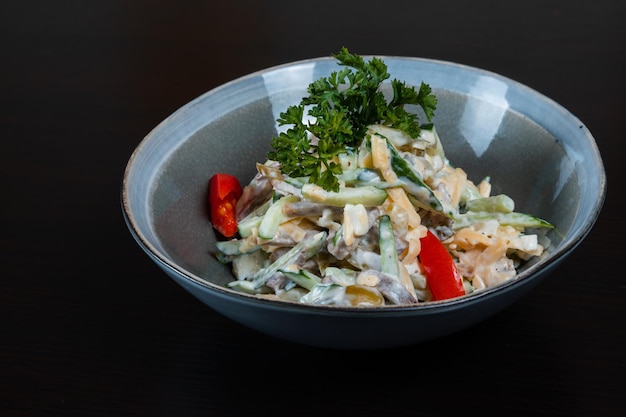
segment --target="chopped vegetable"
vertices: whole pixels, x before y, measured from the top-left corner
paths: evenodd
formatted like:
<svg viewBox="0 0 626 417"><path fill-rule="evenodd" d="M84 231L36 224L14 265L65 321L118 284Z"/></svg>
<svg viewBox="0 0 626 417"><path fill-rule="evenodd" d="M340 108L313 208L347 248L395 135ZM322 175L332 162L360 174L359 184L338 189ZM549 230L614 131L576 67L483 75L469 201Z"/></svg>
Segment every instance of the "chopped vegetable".
<svg viewBox="0 0 626 417"><path fill-rule="evenodd" d="M399 279L400 273L397 252L395 243L395 239L392 228L391 220L388 215L384 215L380 218L379 227L379 241L381 260L381 271L391 276Z"/></svg>
<svg viewBox="0 0 626 417"><path fill-rule="evenodd" d="M416 170L408 161L404 159L391 143L387 140L387 144L390 155L390 163L391 167L398 179L409 195L418 205L427 209L433 209L437 211L444 212L444 206L434 193L422 180Z"/></svg>
<svg viewBox="0 0 626 417"><path fill-rule="evenodd" d="M433 296L433 300L442 300L465 295L465 291L462 277L457 268L451 255L437 237L428 229L426 236L420 239L421 247L419 258L426 272L428 286Z"/></svg>
<svg viewBox="0 0 626 417"><path fill-rule="evenodd" d="M223 173L217 173L212 176L209 181L209 195L210 216L213 227L221 233L225 237L233 237L237 232L236 207L237 200L242 195L242 188L237 178L229 174Z"/></svg>
<svg viewBox="0 0 626 417"><path fill-rule="evenodd" d="M283 211L284 205L288 202L294 202L299 201L299 197L293 196L286 196L282 197L269 206L258 227L258 237L265 239L270 239L274 237L278 230L281 222L283 221L285 217Z"/></svg>
<svg viewBox="0 0 626 417"><path fill-rule="evenodd" d="M336 191L327 191L319 186L311 184L305 184L302 188L302 194L305 200L325 205L343 207L347 204L362 204L365 206L377 206L383 203L387 197L387 192L374 186L346 187L341 187Z"/></svg>

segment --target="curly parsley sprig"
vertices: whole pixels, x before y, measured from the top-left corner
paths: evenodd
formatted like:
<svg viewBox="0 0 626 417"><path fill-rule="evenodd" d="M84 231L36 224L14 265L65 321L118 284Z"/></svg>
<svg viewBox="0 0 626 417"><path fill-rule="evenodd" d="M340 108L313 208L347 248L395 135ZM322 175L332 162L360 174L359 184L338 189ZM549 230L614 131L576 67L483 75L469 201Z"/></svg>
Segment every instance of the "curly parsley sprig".
<svg viewBox="0 0 626 417"><path fill-rule="evenodd" d="M341 166L333 159L338 155L359 146L365 135L368 126L372 124L382 124L405 131L411 137L416 138L424 125L419 124L418 116L405 110L404 106L409 104L421 106L429 123L434 115L438 99L431 93L430 86L422 82L418 90L394 78L391 82L393 97L388 103L381 90L382 83L390 77L384 62L375 56L367 62L359 55L350 53L344 46L337 54L332 55L344 68L309 84L307 91L309 95L301 100L299 105L290 106L278 118L279 125L293 126L272 139L273 151L268 152L268 158L280 162L284 173L294 177L309 177L309 182L319 185L328 191L339 191L339 182L336 176L342 173ZM314 121L309 123L303 121L306 107L310 116L314 117ZM315 137L315 143L311 142L311 134Z"/></svg>

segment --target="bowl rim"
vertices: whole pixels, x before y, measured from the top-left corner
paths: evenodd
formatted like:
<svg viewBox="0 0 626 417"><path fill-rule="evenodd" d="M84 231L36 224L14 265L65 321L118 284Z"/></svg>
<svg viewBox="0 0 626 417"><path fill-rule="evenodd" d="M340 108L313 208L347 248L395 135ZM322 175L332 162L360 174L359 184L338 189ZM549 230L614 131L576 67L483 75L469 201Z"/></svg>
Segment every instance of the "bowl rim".
<svg viewBox="0 0 626 417"><path fill-rule="evenodd" d="M124 220L132 236L144 252L164 269L211 291L218 295L233 297L242 302L257 304L271 308L284 308L321 313L366 315L373 314L395 314L445 308L455 308L467 304L473 304L479 300L492 297L497 293L507 292L513 288L527 284L530 278L538 272L553 268L564 260L565 256L577 248L592 230L600 215L606 198L607 188L606 174L601 155L594 137L580 120L561 104L530 87L506 76L481 68L451 61L430 58L396 55L362 55L363 59L379 58L386 62L399 61L430 64L452 68L498 79L518 88L562 112L585 129L588 144L592 150L599 176L599 188L596 201L592 204L591 215L583 222L578 231L552 251L548 257L539 260L512 279L498 284L457 298L406 305L393 305L356 307L306 304L293 301L262 297L237 291L211 282L179 266L152 244L137 224L129 204L129 177L138 156L149 141L172 120L208 96L214 95L237 84L274 72L288 68L328 61L337 61L332 57L317 57L298 60L268 67L240 76L210 89L184 104L164 119L145 135L132 152L124 169L120 193L120 201Z"/></svg>

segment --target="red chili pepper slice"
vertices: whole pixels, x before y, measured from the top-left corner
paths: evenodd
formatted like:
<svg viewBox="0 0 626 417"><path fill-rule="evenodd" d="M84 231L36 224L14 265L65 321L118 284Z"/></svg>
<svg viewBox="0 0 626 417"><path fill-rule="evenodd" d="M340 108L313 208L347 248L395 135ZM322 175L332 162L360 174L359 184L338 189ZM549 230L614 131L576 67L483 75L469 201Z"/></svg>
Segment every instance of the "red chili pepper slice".
<svg viewBox="0 0 626 417"><path fill-rule="evenodd" d="M465 294L462 277L457 268L452 257L445 247L441 242L432 232L428 231L426 236L420 239L421 249L419 256L421 262L425 270L428 284L434 300L442 300L457 297Z"/></svg>
<svg viewBox="0 0 626 417"><path fill-rule="evenodd" d="M214 228L225 237L233 237L237 232L236 203L242 193L242 188L237 178L229 174L221 173L217 173L212 176L209 181L209 199L211 222Z"/></svg>

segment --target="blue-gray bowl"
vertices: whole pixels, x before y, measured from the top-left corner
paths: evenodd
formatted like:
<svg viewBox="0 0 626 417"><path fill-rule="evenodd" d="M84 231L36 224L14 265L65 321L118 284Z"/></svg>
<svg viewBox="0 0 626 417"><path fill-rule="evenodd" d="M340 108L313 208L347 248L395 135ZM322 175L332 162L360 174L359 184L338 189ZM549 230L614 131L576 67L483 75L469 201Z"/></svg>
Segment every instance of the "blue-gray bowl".
<svg viewBox="0 0 626 417"><path fill-rule="evenodd" d="M417 86L423 81L431 86L439 101L434 121L449 159L467 172L470 178L492 177L493 193L507 193L516 203L516 210L535 214L557 226L549 235L552 242L548 256L523 266L516 278L494 287L453 300L423 303L411 306L357 307L353 308L309 305L259 298L229 289L226 285L233 278L229 265L220 264L212 254L217 238L209 222L206 198L208 179L216 172L228 172L237 176L244 185L256 174L255 163L265 161L271 138L276 135L278 115L290 105L299 103L309 83L338 69L336 59L318 58L277 66L239 78L207 92L179 109L153 129L141 142L129 159L123 178L122 193L122 211L129 230L141 248L165 273L202 302L232 320L277 338L314 346L345 349L376 349L413 344L447 335L475 324L495 314L518 300L537 285L571 254L591 230L600 214L606 193L606 178L602 160L593 136L581 121L558 103L515 81L491 72L450 62L416 58L379 56L385 62L392 77Z"/></svg>

